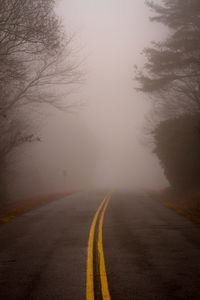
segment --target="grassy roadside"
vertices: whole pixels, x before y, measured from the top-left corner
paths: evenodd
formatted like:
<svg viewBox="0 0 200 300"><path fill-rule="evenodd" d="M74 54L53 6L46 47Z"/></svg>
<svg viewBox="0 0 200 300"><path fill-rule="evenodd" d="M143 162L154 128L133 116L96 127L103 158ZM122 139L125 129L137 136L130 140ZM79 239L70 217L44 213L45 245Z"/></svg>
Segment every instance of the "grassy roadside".
<svg viewBox="0 0 200 300"><path fill-rule="evenodd" d="M152 198L158 201L165 206L175 211L179 214L196 223L200 225L200 189L195 190L186 192L184 193L178 193L169 188L164 190L158 191L148 191L148 192Z"/></svg>
<svg viewBox="0 0 200 300"><path fill-rule="evenodd" d="M0 225L8 222L12 220L18 216L20 216L26 213L45 205L51 202L61 199L61 198L70 194L71 193L64 193L50 194L44 195L40 195L29 198L17 200L17 201L7 203L7 204L0 208Z"/></svg>

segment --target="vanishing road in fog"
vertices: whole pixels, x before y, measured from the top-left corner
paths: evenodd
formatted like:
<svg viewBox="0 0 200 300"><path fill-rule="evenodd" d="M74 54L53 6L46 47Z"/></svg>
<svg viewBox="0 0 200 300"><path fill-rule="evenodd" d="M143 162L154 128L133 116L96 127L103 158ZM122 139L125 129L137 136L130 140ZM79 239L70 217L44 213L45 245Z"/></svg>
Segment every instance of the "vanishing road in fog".
<svg viewBox="0 0 200 300"><path fill-rule="evenodd" d="M17 218L13 221L0 227L0 299L5 300L20 299L58 299L81 300L85 299L89 300L98 299L126 300L187 299L200 299L200 249L199 228L190 222L151 199L143 193L123 192L108 193L106 197L104 192L87 192L72 195Z"/></svg>

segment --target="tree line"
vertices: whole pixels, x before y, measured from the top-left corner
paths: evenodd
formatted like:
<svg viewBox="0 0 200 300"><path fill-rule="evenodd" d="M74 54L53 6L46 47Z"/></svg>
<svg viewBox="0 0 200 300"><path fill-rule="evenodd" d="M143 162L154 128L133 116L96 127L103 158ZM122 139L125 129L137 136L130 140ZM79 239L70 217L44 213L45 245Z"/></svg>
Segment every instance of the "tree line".
<svg viewBox="0 0 200 300"><path fill-rule="evenodd" d="M200 4L199 0L163 0L161 4L158 4L153 1L147 1L147 5L151 10L153 14L151 20L155 22L160 23L168 27L169 31L167 38L158 42L153 42L151 47L144 49L143 53L147 59L143 69L136 69L136 79L139 84L138 90L142 92L146 93L152 97L156 108L154 112L160 120L155 125L151 132L154 139L154 153L158 156L167 178L172 187L177 190L186 190L200 187L200 181Z"/></svg>

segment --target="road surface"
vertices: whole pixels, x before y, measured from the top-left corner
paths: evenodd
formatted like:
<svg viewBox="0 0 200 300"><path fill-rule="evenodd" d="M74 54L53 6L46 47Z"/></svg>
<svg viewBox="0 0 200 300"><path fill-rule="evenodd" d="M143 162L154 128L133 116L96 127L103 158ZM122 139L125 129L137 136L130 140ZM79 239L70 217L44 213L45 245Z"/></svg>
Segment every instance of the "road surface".
<svg viewBox="0 0 200 300"><path fill-rule="evenodd" d="M164 207L141 192L120 192L108 193L100 191L79 193L67 197L24 215L0 227L0 300L18 300L29 299L40 300L47 299L84 300L111 300L171 300L175 299L186 300L200 300L200 229L189 221Z"/></svg>

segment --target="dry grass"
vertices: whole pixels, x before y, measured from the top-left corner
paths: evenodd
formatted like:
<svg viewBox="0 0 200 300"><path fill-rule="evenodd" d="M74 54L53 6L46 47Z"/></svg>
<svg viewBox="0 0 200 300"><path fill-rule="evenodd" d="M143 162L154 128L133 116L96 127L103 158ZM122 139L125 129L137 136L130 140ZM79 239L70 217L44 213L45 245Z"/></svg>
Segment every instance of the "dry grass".
<svg viewBox="0 0 200 300"><path fill-rule="evenodd" d="M60 199L70 193L56 193L58 194L41 195L35 196L30 198L22 199L12 202L5 204L0 210L0 224L2 224L6 223L10 221L18 216L23 215L23 214L38 208L44 205L49 203Z"/></svg>
<svg viewBox="0 0 200 300"><path fill-rule="evenodd" d="M155 199L167 207L174 210L175 211L179 214L184 216L194 222L198 224L200 224L200 189L195 189L197 190L190 191L183 193L177 193L170 189L165 189L167 190L157 191L150 191L149 194Z"/></svg>

